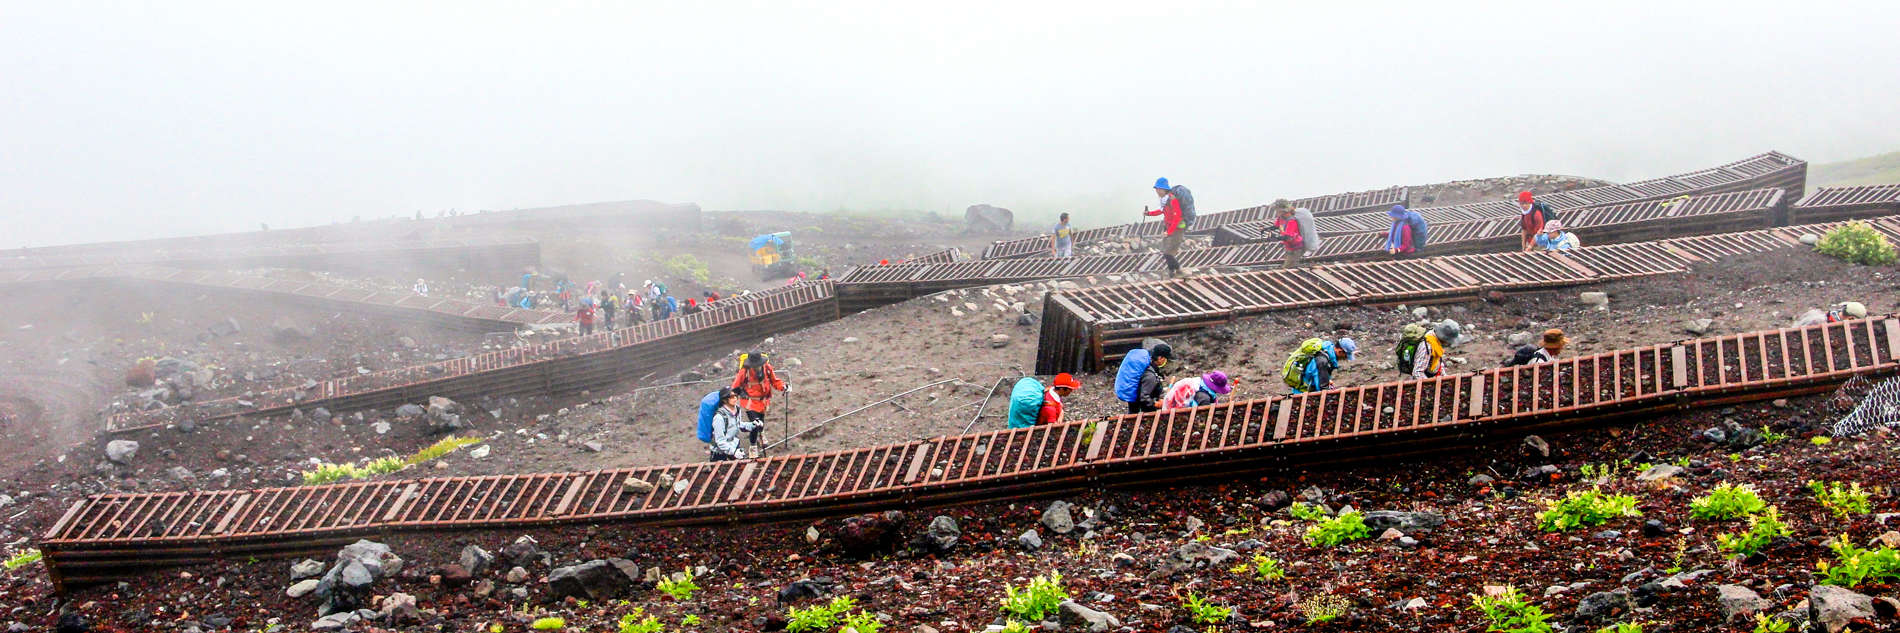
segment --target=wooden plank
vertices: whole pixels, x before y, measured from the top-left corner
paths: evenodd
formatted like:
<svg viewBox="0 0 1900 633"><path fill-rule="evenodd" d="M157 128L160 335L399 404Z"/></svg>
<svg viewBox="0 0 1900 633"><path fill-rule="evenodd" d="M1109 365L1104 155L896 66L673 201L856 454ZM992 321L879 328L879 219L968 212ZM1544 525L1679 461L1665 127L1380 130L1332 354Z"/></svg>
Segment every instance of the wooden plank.
<svg viewBox="0 0 1900 633"><path fill-rule="evenodd" d="M1437 269L1451 276L1467 286L1476 286L1480 285L1480 281L1470 276L1460 269L1439 258L1430 258L1426 260L1427 265Z"/></svg>
<svg viewBox="0 0 1900 633"><path fill-rule="evenodd" d="M1292 407L1292 399L1288 398L1283 398L1276 401L1275 405L1279 408L1276 417L1274 436L1275 441L1283 440L1287 437L1288 429Z"/></svg>
<svg viewBox="0 0 1900 633"><path fill-rule="evenodd" d="M245 493L239 497L237 501L230 508L214 529L214 532L218 534L228 534L232 523L252 497L251 493Z"/></svg>
<svg viewBox="0 0 1900 633"><path fill-rule="evenodd" d="M397 497L395 501L385 513L382 519L383 523L392 521L398 517L405 506L416 497L417 483L410 483Z"/></svg>
<svg viewBox="0 0 1900 633"><path fill-rule="evenodd" d="M1900 360L1900 319L1889 318L1884 321L1883 325L1885 332L1890 355L1892 359Z"/></svg>
<svg viewBox="0 0 1900 633"><path fill-rule="evenodd" d="M592 477L587 475L574 477L561 499L550 514L554 516L565 515L574 500Z"/></svg>
<svg viewBox="0 0 1900 633"><path fill-rule="evenodd" d="M903 481L907 484L911 484L916 483L923 466L926 462L935 444L924 444L918 448L917 452L914 454Z"/></svg>
<svg viewBox="0 0 1900 633"><path fill-rule="evenodd" d="M1356 296L1362 294L1360 290L1351 284L1332 275L1322 268L1312 268L1306 270L1323 281L1341 290L1343 294L1349 297Z"/></svg>
<svg viewBox="0 0 1900 633"><path fill-rule="evenodd" d="M1468 412L1468 417L1477 418L1482 416L1485 399L1485 378L1483 374L1472 375Z"/></svg>
<svg viewBox="0 0 1900 633"><path fill-rule="evenodd" d="M738 477L726 495L726 502L736 502L743 496L747 486L757 467L757 461L748 461L745 465Z"/></svg>
<svg viewBox="0 0 1900 633"><path fill-rule="evenodd" d="M1671 348L1672 370L1672 386L1677 389L1684 389L1688 387L1687 378L1687 349L1681 345L1676 345Z"/></svg>

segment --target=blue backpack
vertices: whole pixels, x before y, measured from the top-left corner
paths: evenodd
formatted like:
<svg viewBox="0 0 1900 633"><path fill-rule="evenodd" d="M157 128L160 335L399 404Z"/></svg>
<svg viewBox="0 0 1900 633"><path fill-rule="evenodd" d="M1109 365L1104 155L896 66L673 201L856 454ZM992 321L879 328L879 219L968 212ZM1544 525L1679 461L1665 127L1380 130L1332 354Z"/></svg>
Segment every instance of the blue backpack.
<svg viewBox="0 0 1900 633"><path fill-rule="evenodd" d="M710 444L713 439L713 420L720 405L719 398L719 391L712 391L700 400L698 418L698 439L704 443Z"/></svg>
<svg viewBox="0 0 1900 633"><path fill-rule="evenodd" d="M1126 353L1117 374L1115 386L1115 394L1122 402L1136 402L1142 376L1147 370L1152 362L1149 350L1145 348L1135 348Z"/></svg>
<svg viewBox="0 0 1900 633"><path fill-rule="evenodd" d="M1008 415L1008 428L1023 428L1035 426L1044 400L1044 385L1034 377L1024 377L1017 382L1012 389Z"/></svg>

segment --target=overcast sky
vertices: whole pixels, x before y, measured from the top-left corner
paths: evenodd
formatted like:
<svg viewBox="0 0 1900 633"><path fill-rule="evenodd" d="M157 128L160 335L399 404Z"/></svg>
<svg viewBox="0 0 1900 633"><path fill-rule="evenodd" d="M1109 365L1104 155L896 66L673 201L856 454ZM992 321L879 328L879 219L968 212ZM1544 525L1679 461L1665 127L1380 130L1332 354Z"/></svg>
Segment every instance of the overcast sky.
<svg viewBox="0 0 1900 633"><path fill-rule="evenodd" d="M1572 173L1627 181L1705 167L1775 148L1819 163L1900 149L1900 2L1605 3L1291 2L1263 7L1178 1L761 3L300 3L83 3L0 0L0 238L8 247L302 225L448 209L513 208L636 198L697 202L708 209L916 209L949 212L983 201L1037 216L1066 208L1100 224L1133 219L1158 175L1192 187L1204 211L1289 197L1516 173Z"/></svg>

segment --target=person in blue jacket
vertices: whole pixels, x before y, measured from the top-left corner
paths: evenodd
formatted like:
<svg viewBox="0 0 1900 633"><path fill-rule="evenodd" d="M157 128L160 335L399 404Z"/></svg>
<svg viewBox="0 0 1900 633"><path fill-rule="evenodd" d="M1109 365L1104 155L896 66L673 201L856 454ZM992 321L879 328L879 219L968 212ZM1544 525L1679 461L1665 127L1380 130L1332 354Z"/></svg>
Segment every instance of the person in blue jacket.
<svg viewBox="0 0 1900 633"><path fill-rule="evenodd" d="M1161 374L1171 360L1172 347L1156 338L1144 342L1142 347L1131 350L1124 356L1116 377L1116 396L1127 405L1128 414L1156 411L1168 385Z"/></svg>
<svg viewBox="0 0 1900 633"><path fill-rule="evenodd" d="M1413 256L1427 245L1427 222L1420 214L1401 205L1395 205L1387 212L1392 221L1385 245L1387 252L1397 258L1407 258Z"/></svg>
<svg viewBox="0 0 1900 633"><path fill-rule="evenodd" d="M1341 338L1337 342L1328 340L1323 342L1319 353L1309 360L1303 371L1304 384L1313 386L1315 391L1333 388L1332 375L1341 361L1354 359L1358 346L1352 338ZM1303 393L1299 388L1293 388L1293 393Z"/></svg>

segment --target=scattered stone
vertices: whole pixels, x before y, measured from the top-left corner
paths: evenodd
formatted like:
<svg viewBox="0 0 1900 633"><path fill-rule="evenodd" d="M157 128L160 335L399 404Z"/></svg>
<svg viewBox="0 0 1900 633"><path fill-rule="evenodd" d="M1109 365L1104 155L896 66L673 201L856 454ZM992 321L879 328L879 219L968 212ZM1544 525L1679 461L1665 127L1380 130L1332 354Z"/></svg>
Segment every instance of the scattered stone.
<svg viewBox="0 0 1900 633"><path fill-rule="evenodd" d="M419 622L421 618L421 612L417 607L416 600L412 595L401 592L395 592L384 598L379 613L381 620L386 624L399 625Z"/></svg>
<svg viewBox="0 0 1900 633"><path fill-rule="evenodd" d="M1702 318L1689 321L1683 328L1687 333L1698 336L1706 335L1713 330L1713 319Z"/></svg>
<svg viewBox="0 0 1900 633"><path fill-rule="evenodd" d="M947 552L954 548L960 536L960 530L955 520L948 516L940 515L932 519L925 532L914 543L927 551L938 553Z"/></svg>
<svg viewBox="0 0 1900 633"><path fill-rule="evenodd" d="M1058 621L1065 626L1084 627L1091 633L1104 633L1121 627L1122 623L1114 616L1101 611L1095 610L1071 600L1065 600L1058 605Z"/></svg>
<svg viewBox="0 0 1900 633"><path fill-rule="evenodd" d="M1588 595L1579 602L1575 614L1576 619L1590 621L1606 621L1630 612L1636 608L1636 603L1632 600L1630 591L1619 589L1614 591L1599 592Z"/></svg>
<svg viewBox="0 0 1900 633"><path fill-rule="evenodd" d="M493 554L475 544L469 544L462 549L459 556L459 564L471 574L478 575L484 572L494 560Z"/></svg>
<svg viewBox="0 0 1900 633"><path fill-rule="evenodd" d="M321 579L313 594L324 601L319 615L326 615L357 610L367 606L374 582L401 572L404 561L383 544L366 540L359 540L340 549L334 564Z"/></svg>
<svg viewBox="0 0 1900 633"><path fill-rule="evenodd" d="M1275 511L1287 507L1291 505L1291 496L1286 492L1279 490L1272 490L1262 495L1257 503L1264 509L1270 511Z"/></svg>
<svg viewBox="0 0 1900 633"><path fill-rule="evenodd" d="M1122 568L1126 568L1134 566L1137 561L1133 556L1126 553L1117 553L1111 557L1111 562L1116 566Z"/></svg>
<svg viewBox="0 0 1900 633"><path fill-rule="evenodd" d="M1168 557L1157 562L1154 571L1147 576L1150 580L1169 577L1191 569L1200 568L1217 568L1229 561L1238 557L1238 553L1233 550L1209 545L1203 542L1195 541L1183 545L1175 549Z"/></svg>
<svg viewBox="0 0 1900 633"><path fill-rule="evenodd" d="M1189 516L1185 522L1185 535L1192 535L1201 531L1206 526L1205 522L1197 517Z"/></svg>
<svg viewBox="0 0 1900 633"><path fill-rule="evenodd" d="M1445 519L1443 515L1430 512L1373 511L1364 514L1363 519L1367 527L1373 531L1378 532L1388 529L1396 529L1404 533L1429 532L1444 525Z"/></svg>
<svg viewBox="0 0 1900 633"><path fill-rule="evenodd" d="M615 558L603 560L598 559L579 564L556 568L548 576L549 591L556 597L571 597L598 601L624 595L641 577L641 570L637 565L624 559Z"/></svg>
<svg viewBox="0 0 1900 633"><path fill-rule="evenodd" d="M1829 633L1839 633L1857 620L1872 620L1876 615L1871 597L1834 585L1818 584L1811 588L1808 600L1808 619Z"/></svg>
<svg viewBox="0 0 1900 633"><path fill-rule="evenodd" d="M1650 519L1644 522L1643 533L1644 536L1653 538L1666 536L1671 532L1667 526L1662 521L1655 519Z"/></svg>
<svg viewBox="0 0 1900 633"><path fill-rule="evenodd" d="M1526 449L1536 453L1541 457L1549 457L1550 453L1550 447L1546 440L1537 435L1529 435L1523 438L1523 444Z"/></svg>
<svg viewBox="0 0 1900 633"><path fill-rule="evenodd" d="M583 448L590 452L602 452L604 449L604 445L598 441L587 441L582 444Z"/></svg>
<svg viewBox="0 0 1900 633"><path fill-rule="evenodd" d="M1071 512L1073 505L1065 501L1054 501L1047 507L1040 520L1041 524L1057 534L1068 534L1073 531L1075 526Z"/></svg>
<svg viewBox="0 0 1900 633"><path fill-rule="evenodd" d="M195 475L188 469L182 466L174 466L169 468L165 471L168 478L178 482L188 482L195 479Z"/></svg>
<svg viewBox="0 0 1900 633"><path fill-rule="evenodd" d="M137 441L129 440L110 440L105 447L106 458L112 462L120 464L125 464L135 457L140 445Z"/></svg>
<svg viewBox="0 0 1900 633"><path fill-rule="evenodd" d="M1817 245L1820 240L1820 236L1813 233L1804 233L1797 238L1801 244L1806 245L1813 246Z"/></svg>
<svg viewBox="0 0 1900 633"><path fill-rule="evenodd" d="M1018 541L1019 546L1026 551L1036 551L1042 548L1043 541L1038 532L1034 529L1030 529L1019 536Z"/></svg>
<svg viewBox="0 0 1900 633"><path fill-rule="evenodd" d="M396 408L395 415L401 419L411 419L425 415L426 411L421 406L411 403L400 405Z"/></svg>
<svg viewBox="0 0 1900 633"><path fill-rule="evenodd" d="M473 449L469 452L469 457L473 459L482 459L488 457L492 451L491 446L487 444L483 444Z"/></svg>
<svg viewBox="0 0 1900 633"><path fill-rule="evenodd" d="M1489 485L1495 482L1495 479L1489 475L1481 473L1472 477L1468 480L1468 484L1475 486L1482 486Z"/></svg>
<svg viewBox="0 0 1900 633"><path fill-rule="evenodd" d="M206 329L207 331L214 336L222 337L232 335L241 332L241 328L238 323L234 318L227 317L227 318L214 323Z"/></svg>
<svg viewBox="0 0 1900 633"><path fill-rule="evenodd" d="M537 562L544 566L551 564L551 555L540 548L537 540L530 536L523 535L500 551L500 559L511 565L525 567L530 566Z"/></svg>
<svg viewBox="0 0 1900 633"><path fill-rule="evenodd" d="M994 334L989 337L988 342L989 346L993 348L1002 348L1008 346L1011 341L1011 337L1006 334Z"/></svg>
<svg viewBox="0 0 1900 633"><path fill-rule="evenodd" d="M1588 291L1579 294L1579 303L1584 305L1599 306L1605 306L1610 302L1607 293L1598 291Z"/></svg>
<svg viewBox="0 0 1900 633"><path fill-rule="evenodd" d="M514 566L509 569L504 576L505 581L512 584L519 584L527 581L529 577L529 572L524 568L520 566Z"/></svg>
<svg viewBox="0 0 1900 633"><path fill-rule="evenodd" d="M290 571L290 579L294 581L303 579L316 577L324 572L325 568L324 564L319 561L311 559L304 559L292 565Z"/></svg>
<svg viewBox="0 0 1900 633"><path fill-rule="evenodd" d="M861 515L845 519L831 538L847 556L860 557L890 550L899 542L900 529L904 521L904 514L900 511L887 511L882 513Z"/></svg>
<svg viewBox="0 0 1900 633"><path fill-rule="evenodd" d="M310 338L310 331L305 329L287 316L282 316L270 322L271 335L282 341L292 341Z"/></svg>
<svg viewBox="0 0 1900 633"><path fill-rule="evenodd" d="M649 493L656 488L651 482L629 475L623 483L623 488L628 492L636 494L644 494Z"/></svg>
<svg viewBox="0 0 1900 633"><path fill-rule="evenodd" d="M1680 476L1686 470L1681 467L1670 464L1656 464L1637 475L1637 481L1650 482L1662 481Z"/></svg>
<svg viewBox="0 0 1900 633"><path fill-rule="evenodd" d="M1726 584L1717 586L1717 594L1718 605L1726 620L1732 620L1738 617L1746 617L1772 606L1772 602L1762 598L1755 591L1739 585Z"/></svg>
<svg viewBox="0 0 1900 633"><path fill-rule="evenodd" d="M286 595L292 598L300 598L310 594L318 588L320 582L317 578L307 578L296 582L288 587L286 591Z"/></svg>
<svg viewBox="0 0 1900 633"><path fill-rule="evenodd" d="M845 337L841 342L845 344L855 344L860 342L859 337Z"/></svg>

